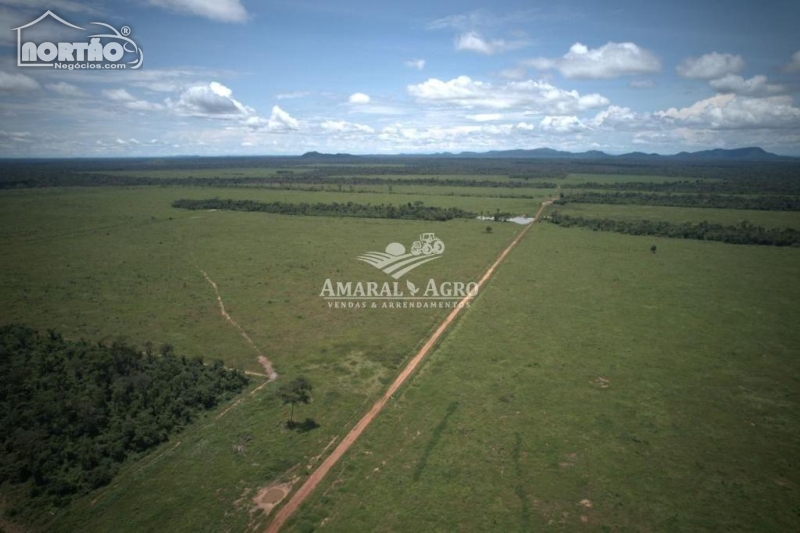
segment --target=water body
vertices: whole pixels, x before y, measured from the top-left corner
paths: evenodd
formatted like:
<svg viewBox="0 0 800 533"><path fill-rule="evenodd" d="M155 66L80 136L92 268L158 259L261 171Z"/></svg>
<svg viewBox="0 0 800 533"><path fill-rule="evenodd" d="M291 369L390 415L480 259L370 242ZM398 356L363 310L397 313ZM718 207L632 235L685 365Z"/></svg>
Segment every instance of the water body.
<svg viewBox="0 0 800 533"><path fill-rule="evenodd" d="M526 225L531 223L536 219L532 218L529 218L521 216L500 220L503 222L510 222L522 225ZM494 217L490 216L479 216L475 219L485 221L494 221Z"/></svg>

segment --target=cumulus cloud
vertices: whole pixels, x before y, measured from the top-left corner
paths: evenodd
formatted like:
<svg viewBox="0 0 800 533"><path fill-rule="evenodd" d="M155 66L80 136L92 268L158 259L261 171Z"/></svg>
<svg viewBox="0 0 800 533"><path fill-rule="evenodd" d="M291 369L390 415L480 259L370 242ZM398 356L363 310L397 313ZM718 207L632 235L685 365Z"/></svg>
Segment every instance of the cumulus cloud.
<svg viewBox="0 0 800 533"><path fill-rule="evenodd" d="M358 92L353 94L349 97L349 103L354 104L366 104L370 102L370 97L366 94Z"/></svg>
<svg viewBox="0 0 800 533"><path fill-rule="evenodd" d="M487 55L504 52L510 50L521 48L528 43L524 40L506 41L502 39L486 39L478 33L474 31L470 31L457 36L455 39L455 49L465 51L471 51Z"/></svg>
<svg viewBox="0 0 800 533"><path fill-rule="evenodd" d="M712 88L721 93L730 93L746 95L767 95L781 93L787 90L785 86L778 84L770 84L765 76L761 75L757 75L749 79L745 79L739 75L729 74L724 77L719 79L712 80L708 83Z"/></svg>
<svg viewBox="0 0 800 533"><path fill-rule="evenodd" d="M222 22L245 22L248 18L248 14L240 0L150 0L151 4L157 6L166 8L174 11L186 13Z"/></svg>
<svg viewBox="0 0 800 533"><path fill-rule="evenodd" d="M730 94L719 94L681 109L672 108L654 113L655 116L669 123L676 123L684 125L714 129L749 129L772 128L800 128L800 108L794 106L792 97L787 95L759 98Z"/></svg>
<svg viewBox="0 0 800 533"><path fill-rule="evenodd" d="M272 108L270 117L267 122L267 126L269 130L274 132L278 131L295 130L299 129L300 125L298 120L293 117L287 112L278 106L276 105Z"/></svg>
<svg viewBox="0 0 800 533"><path fill-rule="evenodd" d="M330 132L343 133L375 133L375 130L370 126L361 124L337 120L328 120L321 123L320 126L323 130Z"/></svg>
<svg viewBox="0 0 800 533"><path fill-rule="evenodd" d="M546 82L533 80L495 84L473 80L466 76L460 76L447 82L434 78L419 84L407 86L407 91L420 102L452 104L469 108L480 107L499 109L521 108L526 110L551 114L573 114L584 110L609 105L608 99L596 93L581 95L576 91L567 91L556 87Z"/></svg>
<svg viewBox="0 0 800 533"><path fill-rule="evenodd" d="M540 123L540 128L544 131L558 133L573 133L587 129L587 126L581 122L579 118L575 116L545 116Z"/></svg>
<svg viewBox="0 0 800 533"><path fill-rule="evenodd" d="M45 85L46 88L51 91L57 93L62 96L71 97L85 97L89 95L77 86L61 81L63 82L54 83Z"/></svg>
<svg viewBox="0 0 800 533"><path fill-rule="evenodd" d="M800 49L794 53L787 64L783 66L783 71L789 73L795 73L800 72Z"/></svg>
<svg viewBox="0 0 800 533"><path fill-rule="evenodd" d="M426 62L425 59L412 59L404 62L404 66L418 70L423 70Z"/></svg>
<svg viewBox="0 0 800 533"><path fill-rule="evenodd" d="M557 58L536 58L525 61L526 65L542 70L556 69L564 76L568 78L579 78L592 79L611 78L628 75L659 72L661 68L661 62L653 53L631 42L620 43L610 42L598 48L591 49L580 43L575 43L564 56Z"/></svg>
<svg viewBox="0 0 800 533"><path fill-rule="evenodd" d="M676 68L676 72L682 77L686 78L711 80L741 71L745 66L745 62L742 56L725 53L712 52L698 57L689 57L684 59Z"/></svg>
<svg viewBox="0 0 800 533"><path fill-rule="evenodd" d="M0 71L0 91L28 91L41 89L38 82L32 78L26 75L18 73L10 73Z"/></svg>
<svg viewBox="0 0 800 533"><path fill-rule="evenodd" d="M224 117L244 117L255 114L254 110L246 106L232 97L232 90L217 82L212 82L207 85L196 85L189 88L181 94L177 102L168 102L177 113L189 116Z"/></svg>

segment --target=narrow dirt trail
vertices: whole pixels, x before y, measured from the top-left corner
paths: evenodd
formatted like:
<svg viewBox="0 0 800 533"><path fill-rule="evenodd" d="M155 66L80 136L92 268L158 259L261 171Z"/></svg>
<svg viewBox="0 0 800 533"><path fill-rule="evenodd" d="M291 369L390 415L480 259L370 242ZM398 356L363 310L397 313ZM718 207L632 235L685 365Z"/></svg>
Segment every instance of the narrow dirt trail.
<svg viewBox="0 0 800 533"><path fill-rule="evenodd" d="M240 334L245 341L252 347L257 354L259 363L263 366L270 381L274 381L278 376L268 358L266 358L257 346L238 323L227 313L217 285L207 274L204 270L199 270L215 291L221 314Z"/></svg>
<svg viewBox="0 0 800 533"><path fill-rule="evenodd" d="M347 451L379 413L388 401L414 371L447 329L460 313L471 296L467 296L459 302L458 306L452 310L427 341L393 382L384 394L349 432L333 451L305 481L289 500L278 512L267 528L266 533L277 533L284 524L296 511L332 468ZM487 270L478 282L478 291L492 275L498 266L539 218L544 209L553 202L549 200L542 203L532 222L525 227L500 254L494 262Z"/></svg>

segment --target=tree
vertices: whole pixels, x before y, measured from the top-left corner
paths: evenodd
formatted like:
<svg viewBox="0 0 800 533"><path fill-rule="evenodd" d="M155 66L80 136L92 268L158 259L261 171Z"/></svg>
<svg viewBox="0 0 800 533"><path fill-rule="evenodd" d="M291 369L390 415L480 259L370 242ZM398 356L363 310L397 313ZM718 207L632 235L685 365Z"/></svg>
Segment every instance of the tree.
<svg viewBox="0 0 800 533"><path fill-rule="evenodd" d="M289 425L293 425L293 411L295 404L299 403L308 404L311 400L310 392L313 388L310 382L305 378L300 376L280 387L277 392L278 397L284 404L291 404L291 408Z"/></svg>
<svg viewBox="0 0 800 533"><path fill-rule="evenodd" d="M655 254L657 249L656 245L652 245L650 248L651 253Z"/></svg>
<svg viewBox="0 0 800 533"><path fill-rule="evenodd" d="M488 235L488 233L492 233L493 229L491 226L486 226L485 231Z"/></svg>

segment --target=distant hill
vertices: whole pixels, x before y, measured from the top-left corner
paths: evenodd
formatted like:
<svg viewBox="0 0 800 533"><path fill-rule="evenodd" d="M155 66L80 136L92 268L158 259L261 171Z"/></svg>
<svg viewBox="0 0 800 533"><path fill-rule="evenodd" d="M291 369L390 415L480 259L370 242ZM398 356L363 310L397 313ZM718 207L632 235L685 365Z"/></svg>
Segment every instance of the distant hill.
<svg viewBox="0 0 800 533"><path fill-rule="evenodd" d="M578 152L561 151L549 148L498 150L483 152L474 152L470 151L457 153L444 152L425 155L407 153L406 157L453 158L507 158L530 159L562 159L566 160L587 159L597 160L602 159L612 159L648 161L681 161L694 162L717 161L747 161L758 162L781 161L797 161L798 158L777 155L766 151L759 147L746 147L734 149L716 149L694 152L681 152L677 154L663 155L654 153L634 152L618 155L608 154L602 151L594 150Z"/></svg>
<svg viewBox="0 0 800 533"><path fill-rule="evenodd" d="M317 162L340 162L350 160L359 159L359 156L345 153L328 154L315 151L309 151L300 156L300 159L309 160Z"/></svg>

